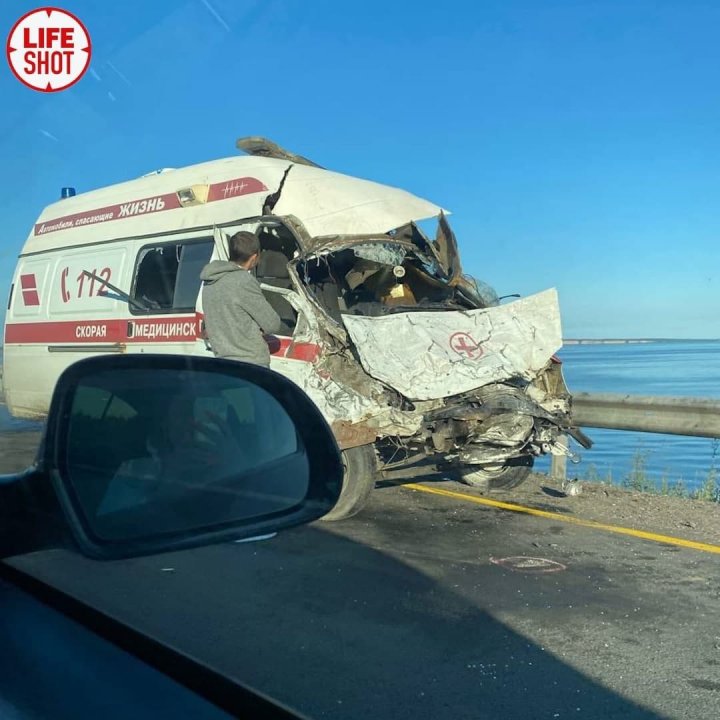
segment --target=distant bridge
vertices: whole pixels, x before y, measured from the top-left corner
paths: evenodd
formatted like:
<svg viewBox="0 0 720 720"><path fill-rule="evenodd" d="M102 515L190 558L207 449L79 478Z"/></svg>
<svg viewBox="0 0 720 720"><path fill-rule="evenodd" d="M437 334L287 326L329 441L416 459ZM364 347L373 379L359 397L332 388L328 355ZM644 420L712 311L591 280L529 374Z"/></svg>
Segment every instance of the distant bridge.
<svg viewBox="0 0 720 720"><path fill-rule="evenodd" d="M563 340L564 345L606 344L639 344L662 343L697 343L720 342L720 338L687 338L689 339L681 338L568 338Z"/></svg>

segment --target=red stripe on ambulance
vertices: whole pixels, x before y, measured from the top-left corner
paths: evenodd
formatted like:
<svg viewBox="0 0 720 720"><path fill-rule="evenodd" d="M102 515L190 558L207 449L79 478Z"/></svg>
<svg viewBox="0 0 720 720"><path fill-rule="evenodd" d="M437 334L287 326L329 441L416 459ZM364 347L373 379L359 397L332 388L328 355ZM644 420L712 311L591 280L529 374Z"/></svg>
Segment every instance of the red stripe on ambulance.
<svg viewBox="0 0 720 720"><path fill-rule="evenodd" d="M60 344L109 343L184 343L193 342L200 337L200 316L190 316L169 316L164 318L116 319L77 322L73 321L17 323L8 323L5 327L5 344ZM319 356L319 345L312 343L301 342L293 343L292 338L272 336L268 343L272 356L312 362Z"/></svg>
<svg viewBox="0 0 720 720"><path fill-rule="evenodd" d="M79 322L69 321L59 322L7 323L5 327L5 344L30 344L39 343L48 344L55 343L116 342L120 340L127 322L122 320L104 320Z"/></svg>
<svg viewBox="0 0 720 720"><path fill-rule="evenodd" d="M162 211L180 209L182 205L177 193L161 194L60 217L34 225L34 235L43 235L53 232L145 215ZM219 201L250 194L267 191L268 189L261 181L253 177L243 177L208 185L207 203Z"/></svg>
<svg viewBox="0 0 720 720"><path fill-rule="evenodd" d="M88 321L71 321L24 323L10 323L5 326L5 343L99 343L193 342L197 339L198 323L196 316L170 316L165 318L141 319L137 320L115 319Z"/></svg>
<svg viewBox="0 0 720 720"><path fill-rule="evenodd" d="M176 209L182 207L175 193L170 193L125 203L117 204L79 213L64 216L34 225L34 235L44 235L52 232L102 223L109 221L147 214L165 210Z"/></svg>

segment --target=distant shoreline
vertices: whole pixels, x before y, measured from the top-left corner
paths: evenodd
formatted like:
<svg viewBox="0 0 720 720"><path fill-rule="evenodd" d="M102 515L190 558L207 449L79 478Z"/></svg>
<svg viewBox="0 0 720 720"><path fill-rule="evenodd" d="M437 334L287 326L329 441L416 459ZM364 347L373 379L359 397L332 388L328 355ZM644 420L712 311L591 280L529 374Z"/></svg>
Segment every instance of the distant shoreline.
<svg viewBox="0 0 720 720"><path fill-rule="evenodd" d="M563 340L563 344L569 345L626 344L643 344L666 343L720 343L720 338L708 338L704 339L690 338L686 339L670 338L569 338Z"/></svg>

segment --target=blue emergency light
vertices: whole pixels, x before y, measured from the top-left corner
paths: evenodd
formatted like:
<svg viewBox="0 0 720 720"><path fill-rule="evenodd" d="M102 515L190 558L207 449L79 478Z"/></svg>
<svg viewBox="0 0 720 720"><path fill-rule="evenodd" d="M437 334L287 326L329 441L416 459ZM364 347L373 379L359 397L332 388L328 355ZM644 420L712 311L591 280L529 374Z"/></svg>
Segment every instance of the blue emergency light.
<svg viewBox="0 0 720 720"><path fill-rule="evenodd" d="M65 199L76 195L76 191L74 187L63 187L61 190L61 199Z"/></svg>

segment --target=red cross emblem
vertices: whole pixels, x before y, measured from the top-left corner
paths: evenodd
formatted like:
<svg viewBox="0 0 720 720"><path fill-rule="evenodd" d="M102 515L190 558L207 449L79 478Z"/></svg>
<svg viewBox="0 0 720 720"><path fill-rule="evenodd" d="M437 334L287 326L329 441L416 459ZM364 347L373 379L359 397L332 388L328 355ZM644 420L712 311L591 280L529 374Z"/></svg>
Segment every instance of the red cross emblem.
<svg viewBox="0 0 720 720"><path fill-rule="evenodd" d="M468 333L460 332L456 332L450 336L449 340L450 348L463 357L472 360L478 360L483 354L483 349Z"/></svg>

